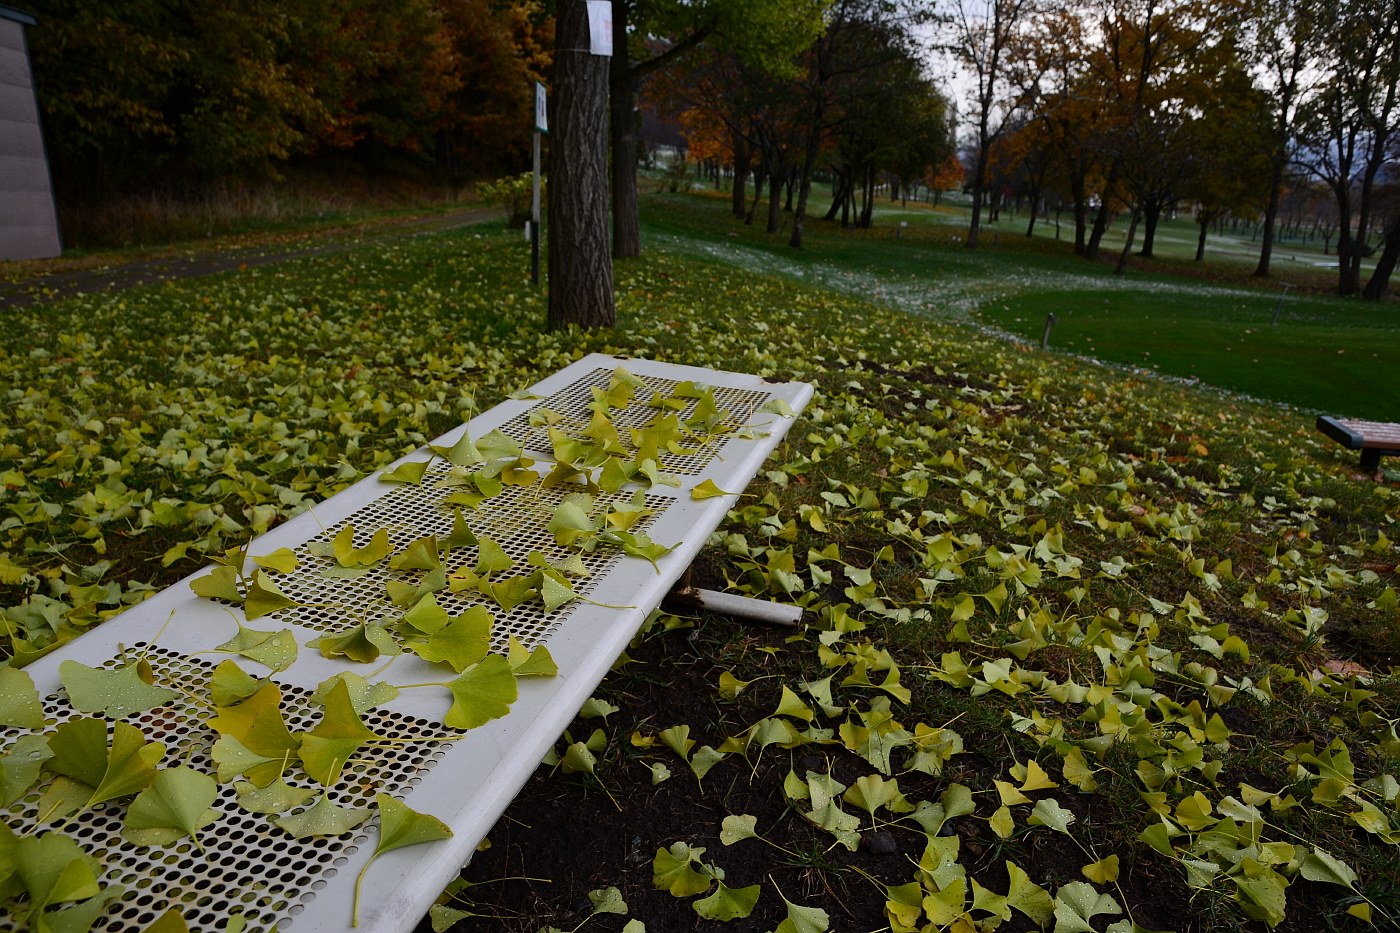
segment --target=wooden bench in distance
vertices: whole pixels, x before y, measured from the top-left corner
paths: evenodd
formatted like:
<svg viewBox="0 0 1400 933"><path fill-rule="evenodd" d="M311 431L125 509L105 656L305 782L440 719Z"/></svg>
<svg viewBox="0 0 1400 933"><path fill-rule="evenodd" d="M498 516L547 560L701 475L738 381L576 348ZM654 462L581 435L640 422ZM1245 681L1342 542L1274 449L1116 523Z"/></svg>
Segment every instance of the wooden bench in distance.
<svg viewBox="0 0 1400 933"><path fill-rule="evenodd" d="M53 830L77 840L99 865L97 881L117 892L101 908L92 933L142 932L173 907L195 933L224 933L231 918L242 917L248 932L340 933L349 929L358 892L358 929L367 933L410 932L458 872L645 621L685 571L812 396L811 385L594 353L435 440L438 450L460 450L466 436L496 457L504 446L523 451L487 485L472 480L486 468L417 450L249 544L241 587L256 575L263 605L196 595L191 580L207 591L214 572L203 570L29 665L45 723L0 727L0 755L94 712L63 689L79 666L133 671L170 695L132 711L107 709L108 730L166 746L158 767L205 773L225 772L197 846L188 836L157 844L122 838L131 793L52 824L43 814L50 774L0 808L0 820L20 837ZM273 761L309 799L286 813L333 805L362 813L360 824L315 835L294 834L266 810L251 812L240 799L228 757L215 748L211 680L223 643L246 631L276 633L299 648L293 663L278 670L243 655L234 659L250 676L271 678L281 698L250 713L239 699L218 701L224 723L284 744L288 730L303 736L331 715L312 691L335 675L353 673L402 690L361 714L373 741L351 737L342 776L322 780L292 754ZM502 665L507 639L549 650L558 674L519 678L508 712L471 727L448 724L453 669L410 652L352 663L348 656L324 654L312 643L380 620L382 632L405 621L392 587L426 589L429 574L498 580L539 567L542 560L555 562L581 597L565 603L537 595L488 605L478 591L443 586L432 591L446 613L457 619L484 605L494 616L487 659L465 670ZM652 469L666 475L595 496L600 519L625 498L617 525L670 549L644 558L607 548L579 551L558 540L560 502L579 486L571 469L555 484L538 481L559 467L554 457L582 449L556 432L631 448L650 422L673 415L693 427L692 442L660 445ZM445 823L452 837L389 851L367 868L380 831L374 810L380 793ZM388 538L360 569L326 552L337 546L374 549L373 534ZM344 741L348 690L342 690L340 724L317 747ZM419 477L418 482L386 482L389 473ZM621 392L621 378L635 379L636 392ZM258 559L282 569L252 571ZM125 689L145 693L132 674ZM458 505L479 491L486 501Z"/></svg>
<svg viewBox="0 0 1400 933"><path fill-rule="evenodd" d="M1400 455L1400 423L1378 422L1335 418L1321 415L1316 422L1317 429L1350 449L1361 451L1360 465L1363 470L1373 472L1379 468L1380 457L1384 455Z"/></svg>

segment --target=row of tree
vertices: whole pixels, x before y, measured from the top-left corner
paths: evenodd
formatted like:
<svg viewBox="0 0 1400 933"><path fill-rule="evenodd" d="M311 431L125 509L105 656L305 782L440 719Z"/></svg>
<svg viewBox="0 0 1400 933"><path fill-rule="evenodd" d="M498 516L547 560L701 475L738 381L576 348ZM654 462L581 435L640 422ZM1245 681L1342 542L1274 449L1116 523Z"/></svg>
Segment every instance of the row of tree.
<svg viewBox="0 0 1400 933"><path fill-rule="evenodd" d="M836 205L850 214L857 188L864 192L857 220L869 224L876 174L887 170L912 181L949 160L952 150L948 101L925 76L915 30L919 20L901 0L700 0L613 0L613 42L606 91L598 85L598 63L577 57L589 38L581 0L558 0L554 102L551 109L550 276L550 323L606 326L612 323L611 258L627 259L640 253L636 192L640 93L644 80L655 77L648 93L669 103L735 164L735 213L753 213L765 184L769 191L768 228L777 231L783 194L792 213L791 246L801 247L813 178L824 157L838 177ZM606 130L611 159L611 257L596 247L609 219L592 194L600 188L608 153L600 146ZM756 179L755 208L745 208L746 180L752 170Z"/></svg>
<svg viewBox="0 0 1400 933"><path fill-rule="evenodd" d="M876 190L890 184L898 191L929 183L954 160L953 107L941 89L925 75L924 54L915 30L921 20L892 4L848 1L830 6L821 35L780 67L753 64L721 49L705 49L675 69L652 90L655 97L680 115L692 147L706 156L724 159L734 167L733 212L751 223L767 186L767 231L778 232L783 205L793 216L792 246L800 246L813 172L818 171L833 178L833 198L826 216L852 226L870 226ZM752 202L746 202L748 176L756 183Z"/></svg>
<svg viewBox="0 0 1400 933"><path fill-rule="evenodd" d="M547 76L553 49L553 21L541 0L240 0L236 4L198 0L31 0L39 23L29 34L36 88L44 113L45 131L60 197L79 198L124 189L148 189L161 182L195 186L221 180L274 175L292 159L334 155L372 163L406 159L466 177L519 168L528 161L533 80Z"/></svg>
<svg viewBox="0 0 1400 933"><path fill-rule="evenodd" d="M1400 0L1046 0L965 0L945 22L949 49L977 80L972 113L977 129L973 178L974 211L969 246L975 246L983 198L1000 177L1015 176L1035 202L1050 191L1074 206L1076 251L1095 258L1113 213L1130 212L1129 234L1120 269L1142 224L1145 234L1143 252L1150 255L1157 219L1180 205L1193 209L1203 232L1225 213L1263 218L1258 275L1269 276L1282 194L1291 186L1324 183L1337 203L1338 292L1381 298L1400 255L1400 210L1381 218L1377 193L1400 159ZM1378 264L1363 288L1360 263L1379 248Z"/></svg>

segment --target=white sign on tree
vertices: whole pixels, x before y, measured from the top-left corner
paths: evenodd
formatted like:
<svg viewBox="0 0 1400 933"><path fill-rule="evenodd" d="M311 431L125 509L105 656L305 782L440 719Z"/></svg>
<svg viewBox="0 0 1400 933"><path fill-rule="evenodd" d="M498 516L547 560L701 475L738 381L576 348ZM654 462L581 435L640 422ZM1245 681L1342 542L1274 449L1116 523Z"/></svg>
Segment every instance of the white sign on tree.
<svg viewBox="0 0 1400 933"><path fill-rule="evenodd" d="M613 54L612 39L612 0L588 0L587 4L590 38L590 52L595 55L609 57Z"/></svg>

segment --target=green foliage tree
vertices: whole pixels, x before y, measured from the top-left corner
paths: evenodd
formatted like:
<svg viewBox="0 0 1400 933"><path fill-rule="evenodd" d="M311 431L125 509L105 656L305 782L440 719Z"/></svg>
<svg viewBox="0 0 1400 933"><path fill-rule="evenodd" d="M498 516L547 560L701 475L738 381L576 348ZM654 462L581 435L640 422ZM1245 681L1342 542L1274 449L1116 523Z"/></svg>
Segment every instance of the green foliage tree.
<svg viewBox="0 0 1400 933"><path fill-rule="evenodd" d="M615 0L613 7L614 48L609 70L613 211L613 255L617 258L633 258L641 253L636 196L637 134L636 112L640 83L705 42L736 54L748 64L770 73L791 74L793 57L809 46L822 27L822 12L828 0L706 0L697 4L672 0Z"/></svg>

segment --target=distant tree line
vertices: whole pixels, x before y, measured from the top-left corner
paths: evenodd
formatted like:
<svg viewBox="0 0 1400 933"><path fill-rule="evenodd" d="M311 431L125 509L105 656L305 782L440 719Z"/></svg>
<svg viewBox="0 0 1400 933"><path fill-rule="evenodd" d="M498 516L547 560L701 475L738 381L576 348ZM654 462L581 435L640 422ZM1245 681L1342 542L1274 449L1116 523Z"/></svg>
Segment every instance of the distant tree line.
<svg viewBox="0 0 1400 933"><path fill-rule="evenodd" d="M1202 258L1207 229L1229 216L1260 224L1257 275L1270 275L1273 247L1285 230L1280 213L1288 203L1320 203L1299 193L1326 191L1332 201L1311 226L1335 233L1339 294L1384 295L1400 252L1400 172L1400 0L962 0L945 19L944 45L978 80L971 118L980 130L969 157L975 206L1013 191L1034 205L1063 204L1072 209L1075 251L1095 259L1111 217L1126 212L1130 233L1118 261L1121 269L1142 230L1141 254L1151 256L1158 219L1182 210L1193 212L1201 230L1197 258ZM1363 284L1361 262L1370 255L1378 264ZM974 209L972 247L980 217Z"/></svg>
<svg viewBox="0 0 1400 933"><path fill-rule="evenodd" d="M546 76L553 51L552 20L539 0L171 0L30 0L39 22L28 35L51 161L60 198L276 176L291 162L331 157L371 165L411 163L457 177L519 171L528 164L533 80Z"/></svg>
<svg viewBox="0 0 1400 933"><path fill-rule="evenodd" d="M790 221L789 244L801 247L812 183L816 175L832 178L833 196L824 216L852 227L870 227L876 192L904 193L942 177L953 158L953 107L947 95L928 77L918 27L927 20L916 5L877 0L835 0L818 11L818 26L805 42L787 48L782 58L755 59L717 44L703 46L647 89L653 101L679 114L692 156L733 166L732 212L752 224L761 216L769 233L778 233Z"/></svg>

